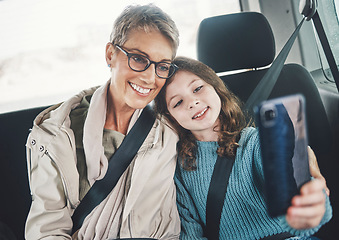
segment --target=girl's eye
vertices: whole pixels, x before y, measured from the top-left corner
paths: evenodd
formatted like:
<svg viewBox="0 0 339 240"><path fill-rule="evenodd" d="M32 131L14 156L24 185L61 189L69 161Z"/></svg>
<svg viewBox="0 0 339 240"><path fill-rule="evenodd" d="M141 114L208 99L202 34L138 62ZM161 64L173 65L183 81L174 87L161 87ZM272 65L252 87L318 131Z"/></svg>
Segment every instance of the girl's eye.
<svg viewBox="0 0 339 240"><path fill-rule="evenodd" d="M181 100L179 101L175 104L173 108L175 108L179 106L182 102L184 100Z"/></svg>
<svg viewBox="0 0 339 240"><path fill-rule="evenodd" d="M196 89L194 89L193 93L195 93L199 91L200 91L203 86L201 86L197 87Z"/></svg>

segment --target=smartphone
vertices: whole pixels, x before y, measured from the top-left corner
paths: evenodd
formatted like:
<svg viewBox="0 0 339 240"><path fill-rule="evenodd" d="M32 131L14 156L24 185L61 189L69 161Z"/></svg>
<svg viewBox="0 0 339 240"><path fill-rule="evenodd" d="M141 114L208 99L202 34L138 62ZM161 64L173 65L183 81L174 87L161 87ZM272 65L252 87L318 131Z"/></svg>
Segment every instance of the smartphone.
<svg viewBox="0 0 339 240"><path fill-rule="evenodd" d="M268 213L273 217L285 214L291 203L291 199L298 193L302 185L311 180L309 165L307 148L308 146L305 109L305 99L301 94L296 94L264 101L254 109L256 123L259 133L265 182L265 192L267 203Z"/></svg>

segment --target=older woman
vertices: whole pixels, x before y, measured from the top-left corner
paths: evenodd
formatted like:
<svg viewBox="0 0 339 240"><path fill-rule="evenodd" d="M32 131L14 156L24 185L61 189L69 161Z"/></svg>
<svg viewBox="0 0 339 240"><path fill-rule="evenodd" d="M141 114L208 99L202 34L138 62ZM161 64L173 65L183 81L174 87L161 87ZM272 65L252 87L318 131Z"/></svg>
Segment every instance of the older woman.
<svg viewBox="0 0 339 240"><path fill-rule="evenodd" d="M80 228L72 235L72 214L86 194L97 180L103 179L107 171L109 160L139 117L144 108L155 98L165 83L166 79L174 73L175 67L172 62L178 46L178 31L172 19L155 5L138 6L128 6L115 22L110 41L106 46L106 61L111 73L111 78L103 86L83 91L62 104L50 107L37 116L27 142L27 153L32 203L26 224L26 239L87 239L136 238L178 239L180 232L180 223L176 207L175 186L173 180L175 168L175 145L177 138L175 134L157 119L136 155L111 192L88 214Z"/></svg>

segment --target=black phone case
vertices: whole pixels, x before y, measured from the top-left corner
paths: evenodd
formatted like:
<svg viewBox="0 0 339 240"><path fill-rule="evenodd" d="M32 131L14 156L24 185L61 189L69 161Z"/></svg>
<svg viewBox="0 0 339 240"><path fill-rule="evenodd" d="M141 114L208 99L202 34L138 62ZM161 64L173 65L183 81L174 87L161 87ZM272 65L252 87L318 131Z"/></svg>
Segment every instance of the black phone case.
<svg viewBox="0 0 339 240"><path fill-rule="evenodd" d="M265 191L267 202L267 206L270 216L274 217L285 214L291 203L291 199L299 192L300 187L311 179L309 167L307 148L308 144L306 128L305 109L305 101L302 95L297 94L269 100L263 102L254 109L256 121L259 132L265 182Z"/></svg>

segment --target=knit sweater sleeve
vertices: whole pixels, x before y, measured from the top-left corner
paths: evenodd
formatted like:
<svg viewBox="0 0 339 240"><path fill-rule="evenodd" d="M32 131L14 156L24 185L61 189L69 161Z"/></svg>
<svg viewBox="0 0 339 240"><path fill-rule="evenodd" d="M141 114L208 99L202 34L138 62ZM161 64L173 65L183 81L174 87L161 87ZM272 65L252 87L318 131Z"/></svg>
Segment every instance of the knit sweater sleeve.
<svg viewBox="0 0 339 240"><path fill-rule="evenodd" d="M208 239L203 237L203 227L202 229L203 224L200 218L196 207L188 191L187 190L182 178L181 177L180 167L177 167L174 180L176 185L177 191L177 205L182 227L180 235L180 239L185 240L191 240L196 239L206 240Z"/></svg>
<svg viewBox="0 0 339 240"><path fill-rule="evenodd" d="M325 213L319 225L313 228L308 229L304 229L300 230L292 228L287 222L286 217L284 216L278 217L280 218L281 226L287 231L296 236L309 236L314 234L326 223L332 218L332 209L329 198L324 191L324 193L326 196L325 209Z"/></svg>

